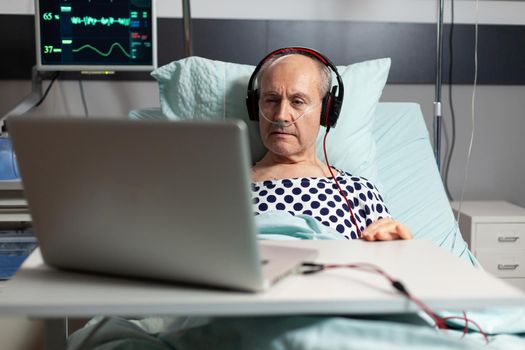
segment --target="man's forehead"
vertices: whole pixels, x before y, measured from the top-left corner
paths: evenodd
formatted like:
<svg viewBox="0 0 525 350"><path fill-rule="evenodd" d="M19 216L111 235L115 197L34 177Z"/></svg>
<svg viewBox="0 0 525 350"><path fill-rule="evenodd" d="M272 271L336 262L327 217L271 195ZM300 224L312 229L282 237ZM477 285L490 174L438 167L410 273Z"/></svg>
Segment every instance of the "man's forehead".
<svg viewBox="0 0 525 350"><path fill-rule="evenodd" d="M289 55L280 57L270 65L266 69L262 77L262 82L267 83L277 81L307 81L313 83L317 83L321 77L320 70L315 61L303 55L296 55Z"/></svg>
<svg viewBox="0 0 525 350"><path fill-rule="evenodd" d="M267 92L273 91L279 94L283 93L285 87L286 95L295 96L299 93L312 98L323 93L319 89L322 79L322 74L320 64L316 59L300 54L291 54L279 57L269 64L265 68L259 79L259 85L260 93L268 96Z"/></svg>
<svg viewBox="0 0 525 350"><path fill-rule="evenodd" d="M267 68L270 69L283 64L298 64L303 65L304 63L305 68L316 67L317 63L315 59L302 54L289 54L276 58Z"/></svg>

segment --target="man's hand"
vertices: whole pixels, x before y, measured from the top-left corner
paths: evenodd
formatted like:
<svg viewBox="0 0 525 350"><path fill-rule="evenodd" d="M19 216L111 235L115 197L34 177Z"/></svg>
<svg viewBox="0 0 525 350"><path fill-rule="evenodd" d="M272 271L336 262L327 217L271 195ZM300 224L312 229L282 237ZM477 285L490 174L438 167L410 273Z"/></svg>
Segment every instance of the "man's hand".
<svg viewBox="0 0 525 350"><path fill-rule="evenodd" d="M369 241L382 241L402 239L412 239L412 233L401 223L396 221L391 218L384 218L374 222L367 227L362 233L362 239Z"/></svg>

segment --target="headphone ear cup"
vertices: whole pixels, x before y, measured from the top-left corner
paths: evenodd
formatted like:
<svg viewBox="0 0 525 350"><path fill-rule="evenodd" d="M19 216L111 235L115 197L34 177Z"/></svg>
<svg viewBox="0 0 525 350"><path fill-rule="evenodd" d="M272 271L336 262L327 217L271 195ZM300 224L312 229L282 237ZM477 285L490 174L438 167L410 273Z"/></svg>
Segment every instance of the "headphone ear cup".
<svg viewBox="0 0 525 350"><path fill-rule="evenodd" d="M247 108L250 120L256 121L259 120L259 110L258 103L259 97L258 90L249 90L247 94L246 103Z"/></svg>
<svg viewBox="0 0 525 350"><path fill-rule="evenodd" d="M327 126L327 113L330 113L330 104L331 94L329 93L327 94L326 94L322 101L322 106L320 118L320 122L321 126ZM328 124L330 120L330 117L328 114Z"/></svg>
<svg viewBox="0 0 525 350"><path fill-rule="evenodd" d="M338 87L337 86L333 86L330 93L329 93L323 98L322 107L321 121L321 125L327 127L335 127L340 113L342 102L336 95Z"/></svg>

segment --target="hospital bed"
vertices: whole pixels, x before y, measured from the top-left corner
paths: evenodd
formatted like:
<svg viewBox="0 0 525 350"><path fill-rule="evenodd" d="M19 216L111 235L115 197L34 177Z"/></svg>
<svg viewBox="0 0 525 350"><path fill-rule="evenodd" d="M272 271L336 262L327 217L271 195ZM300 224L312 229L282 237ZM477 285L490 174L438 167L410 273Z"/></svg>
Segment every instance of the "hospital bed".
<svg viewBox="0 0 525 350"><path fill-rule="evenodd" d="M390 60L385 59L369 61L341 68L345 86L345 104L353 107L343 107L342 118L332 132L328 152L335 167L369 178L380 190L392 216L404 223L412 230L415 239L427 239L469 263L478 267L476 259L472 256L458 229L438 172L421 110L418 104L378 102L387 79ZM420 324L413 325L402 316L376 320L334 317L310 317L306 316L217 320L209 323L207 319L179 319L153 318L130 321L117 318L107 324L109 334L113 331L115 336L97 339L95 349L119 349L124 346L139 345L143 348L203 349L212 344L221 349L243 349L248 343L263 349L396 349L476 349L485 346L480 333L471 332L461 340L461 331L441 332ZM162 107L130 111L129 117L133 119L196 119L247 118L244 111L244 98L246 82L253 67L209 60L195 57L168 64L153 73L159 82ZM469 312L469 317L478 322L485 331L493 335L487 349L525 349L525 305L513 310L497 309ZM262 152L255 127L247 120L250 130L252 153L255 160ZM96 325L96 319L71 338L72 345L80 343ZM180 337L180 329L200 324L207 325L189 329L182 341ZM117 340L119 334L125 338L118 343L111 343L108 339ZM470 330L477 330L471 323ZM442 288L455 288L451 285Z"/></svg>

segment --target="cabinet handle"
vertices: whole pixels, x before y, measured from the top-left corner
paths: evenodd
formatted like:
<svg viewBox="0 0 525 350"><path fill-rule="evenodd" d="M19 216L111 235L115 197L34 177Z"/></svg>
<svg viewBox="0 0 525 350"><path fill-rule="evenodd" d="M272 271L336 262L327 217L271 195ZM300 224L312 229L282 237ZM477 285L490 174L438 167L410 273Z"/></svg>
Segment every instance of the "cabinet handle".
<svg viewBox="0 0 525 350"><path fill-rule="evenodd" d="M516 270L518 268L519 264L498 264L498 270Z"/></svg>
<svg viewBox="0 0 525 350"><path fill-rule="evenodd" d="M501 237L502 236L498 237L498 242L507 243L511 243L516 242L519 238L519 236L505 236Z"/></svg>

